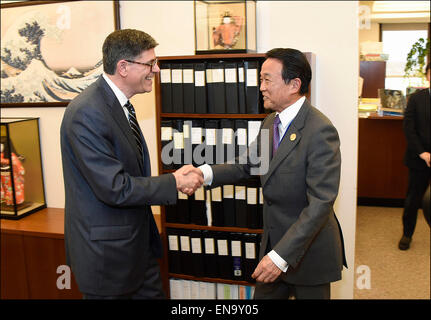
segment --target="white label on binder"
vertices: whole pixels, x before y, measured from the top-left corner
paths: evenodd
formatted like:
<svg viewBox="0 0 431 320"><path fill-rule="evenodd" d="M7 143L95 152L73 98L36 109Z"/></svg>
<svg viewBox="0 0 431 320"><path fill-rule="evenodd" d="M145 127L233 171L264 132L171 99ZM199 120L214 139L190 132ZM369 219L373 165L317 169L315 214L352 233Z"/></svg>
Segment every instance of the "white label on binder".
<svg viewBox="0 0 431 320"><path fill-rule="evenodd" d="M224 82L224 74L223 69L212 69L212 81L213 83L217 83Z"/></svg>
<svg viewBox="0 0 431 320"><path fill-rule="evenodd" d="M173 135L174 141L174 148L177 149L184 149L184 137L182 132L174 132L174 137Z"/></svg>
<svg viewBox="0 0 431 320"><path fill-rule="evenodd" d="M161 83L170 83L171 81L171 69L161 69L160 71L160 75Z"/></svg>
<svg viewBox="0 0 431 320"><path fill-rule="evenodd" d="M201 239L199 238L191 238L192 253L202 253L201 243Z"/></svg>
<svg viewBox="0 0 431 320"><path fill-rule="evenodd" d="M172 140L172 127L161 127L161 140L164 141L168 141Z"/></svg>
<svg viewBox="0 0 431 320"><path fill-rule="evenodd" d="M194 74L193 69L183 69L183 83L194 83L194 79L193 74Z"/></svg>
<svg viewBox="0 0 431 320"><path fill-rule="evenodd" d="M228 254L228 245L227 240L223 239L218 239L217 242L218 250L218 254L222 256L227 256Z"/></svg>
<svg viewBox="0 0 431 320"><path fill-rule="evenodd" d="M190 137L190 126L191 125L187 124L184 123L183 127L183 131L184 139L189 139Z"/></svg>
<svg viewBox="0 0 431 320"><path fill-rule="evenodd" d="M172 83L181 83L183 82L182 78L182 74L183 74L181 69L172 69Z"/></svg>
<svg viewBox="0 0 431 320"><path fill-rule="evenodd" d="M188 200L188 196L185 194L179 191L178 192L178 199L183 200Z"/></svg>
<svg viewBox="0 0 431 320"><path fill-rule="evenodd" d="M260 204L264 204L263 190L261 186L259 189L259 202Z"/></svg>
<svg viewBox="0 0 431 320"><path fill-rule="evenodd" d="M232 252L232 256L235 257L241 257L241 241L236 240L232 240L231 242Z"/></svg>
<svg viewBox="0 0 431 320"><path fill-rule="evenodd" d="M249 146L253 143L257 136L258 136L260 127L261 125L261 121L248 121L248 138Z"/></svg>
<svg viewBox="0 0 431 320"><path fill-rule="evenodd" d="M219 187L212 189L211 192L212 201L221 202L222 200L221 191L221 187Z"/></svg>
<svg viewBox="0 0 431 320"><path fill-rule="evenodd" d="M237 131L237 136L238 140L237 144L240 145L247 145L247 129L243 128L239 128Z"/></svg>
<svg viewBox="0 0 431 320"><path fill-rule="evenodd" d="M194 194L195 196L195 200L199 201L203 201L205 200L205 196L204 189L203 187L199 188L198 188Z"/></svg>
<svg viewBox="0 0 431 320"><path fill-rule="evenodd" d="M211 69L206 69L206 82L208 83L212 83L213 81L213 70Z"/></svg>
<svg viewBox="0 0 431 320"><path fill-rule="evenodd" d="M256 205L257 203L257 188L247 188L247 203L251 205Z"/></svg>
<svg viewBox="0 0 431 320"><path fill-rule="evenodd" d="M246 187L244 186L235 186L235 199L240 200L246 200Z"/></svg>
<svg viewBox="0 0 431 320"><path fill-rule="evenodd" d="M255 243L251 242L252 243L247 242L246 244L245 242L245 258L248 259L256 259L256 256Z"/></svg>
<svg viewBox="0 0 431 320"><path fill-rule="evenodd" d="M189 252L190 250L190 240L189 236L180 236L181 247L181 251L185 251Z"/></svg>
<svg viewBox="0 0 431 320"><path fill-rule="evenodd" d="M224 185L223 188L223 198L233 199L234 197L234 186L232 185Z"/></svg>
<svg viewBox="0 0 431 320"><path fill-rule="evenodd" d="M222 138L223 144L232 144L234 132L232 128L223 128L223 136Z"/></svg>
<svg viewBox="0 0 431 320"><path fill-rule="evenodd" d="M247 86L250 87L257 87L258 84L257 69L247 69Z"/></svg>
<svg viewBox="0 0 431 320"><path fill-rule="evenodd" d="M215 254L215 247L214 238L205 238L205 253L208 254Z"/></svg>
<svg viewBox="0 0 431 320"><path fill-rule="evenodd" d="M225 69L225 82L228 83L237 83L237 72L235 68L227 68L229 69Z"/></svg>
<svg viewBox="0 0 431 320"><path fill-rule="evenodd" d="M192 127L192 144L201 144L202 142L203 129L199 127Z"/></svg>
<svg viewBox="0 0 431 320"><path fill-rule="evenodd" d="M238 82L244 82L244 68L242 67L240 68L238 68Z"/></svg>
<svg viewBox="0 0 431 320"><path fill-rule="evenodd" d="M176 235L168 235L169 249L169 250L174 251L178 251L179 249L178 240L178 236Z"/></svg>
<svg viewBox="0 0 431 320"><path fill-rule="evenodd" d="M209 145L216 145L216 129L206 129L206 144Z"/></svg>
<svg viewBox="0 0 431 320"><path fill-rule="evenodd" d="M206 86L205 85L205 71L195 71L195 86L200 87Z"/></svg>

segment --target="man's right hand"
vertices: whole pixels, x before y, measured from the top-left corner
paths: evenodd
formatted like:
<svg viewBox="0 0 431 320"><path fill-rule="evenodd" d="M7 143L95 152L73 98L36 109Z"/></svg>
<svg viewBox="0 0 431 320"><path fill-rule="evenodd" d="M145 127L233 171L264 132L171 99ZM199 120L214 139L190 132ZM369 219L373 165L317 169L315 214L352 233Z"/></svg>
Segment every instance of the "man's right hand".
<svg viewBox="0 0 431 320"><path fill-rule="evenodd" d="M425 161L428 167L430 167L430 153L428 152L424 152L420 154L419 157Z"/></svg>
<svg viewBox="0 0 431 320"><path fill-rule="evenodd" d="M200 169L196 168L191 165L185 165L173 173L176 180L177 191L178 190L190 196L204 183L202 171Z"/></svg>

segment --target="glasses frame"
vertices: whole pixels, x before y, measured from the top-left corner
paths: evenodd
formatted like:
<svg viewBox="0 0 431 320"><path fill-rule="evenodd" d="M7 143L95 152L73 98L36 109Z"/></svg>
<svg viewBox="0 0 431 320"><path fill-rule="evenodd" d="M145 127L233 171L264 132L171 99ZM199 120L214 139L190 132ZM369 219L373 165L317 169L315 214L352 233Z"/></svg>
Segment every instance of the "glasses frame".
<svg viewBox="0 0 431 320"><path fill-rule="evenodd" d="M155 66L156 66L158 62L158 58L155 58L152 63L146 62L148 63L142 62L140 62L132 60L125 59L126 62L142 65L151 67L151 70L153 70Z"/></svg>

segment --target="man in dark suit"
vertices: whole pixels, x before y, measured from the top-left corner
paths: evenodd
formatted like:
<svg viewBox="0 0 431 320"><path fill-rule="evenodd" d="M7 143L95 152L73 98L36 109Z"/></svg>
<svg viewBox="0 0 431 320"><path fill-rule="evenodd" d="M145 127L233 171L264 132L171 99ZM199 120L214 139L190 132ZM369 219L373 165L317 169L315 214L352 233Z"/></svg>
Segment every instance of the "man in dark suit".
<svg viewBox="0 0 431 320"><path fill-rule="evenodd" d="M333 205L338 193L341 161L338 133L332 123L305 98L312 75L310 66L304 54L294 49L274 49L266 53L266 59L261 68L261 89L265 108L274 111L263 120L259 135L249 149L249 159L247 164L227 164L210 166L206 165L199 167L203 173L205 184L215 187L225 184L233 184L241 180L251 178L258 166L265 168L264 159L259 163L250 160L257 159L256 154L269 154L270 160L268 170L259 173L264 197L264 232L260 249L260 261L252 276L257 280L255 299L285 299L292 297L299 299L330 299L330 282L340 280L343 264L346 266L342 233L333 209ZM269 137L265 142L264 136Z"/></svg>
<svg viewBox="0 0 431 320"><path fill-rule="evenodd" d="M407 148L405 153L404 162L409 171L408 187L404 206L404 210L402 219L403 225L403 235L399 242L399 250L405 250L409 249L417 220L418 209L421 207L423 197L426 190L430 183L430 89L428 88L414 93L409 99L407 107L404 113L404 120L403 125L407 143ZM426 71L428 82L430 81L430 63L427 64Z"/></svg>
<svg viewBox="0 0 431 320"><path fill-rule="evenodd" d="M71 102L66 109L61 127L61 146L65 187L65 242L67 262L71 267L84 298L102 299L109 298L164 298L157 259L161 257L162 246L150 205L171 204L176 202L178 189L189 194L204 182L199 174L182 175L183 168L172 174L151 177L149 153L143 136L136 119L135 111L129 100L134 94L151 92L154 75L159 71L154 49L157 44L153 38L142 31L127 29L113 32L106 39L103 45L104 74Z"/></svg>

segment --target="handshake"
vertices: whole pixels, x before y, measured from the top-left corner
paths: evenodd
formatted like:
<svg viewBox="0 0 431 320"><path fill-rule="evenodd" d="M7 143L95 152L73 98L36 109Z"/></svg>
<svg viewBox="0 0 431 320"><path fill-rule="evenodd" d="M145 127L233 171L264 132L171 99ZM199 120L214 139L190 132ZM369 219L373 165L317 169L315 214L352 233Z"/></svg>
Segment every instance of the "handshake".
<svg viewBox="0 0 431 320"><path fill-rule="evenodd" d="M203 174L201 170L191 165L185 165L173 173L176 180L176 184L177 190L182 192L190 196L196 191L196 189L200 188L204 182Z"/></svg>

